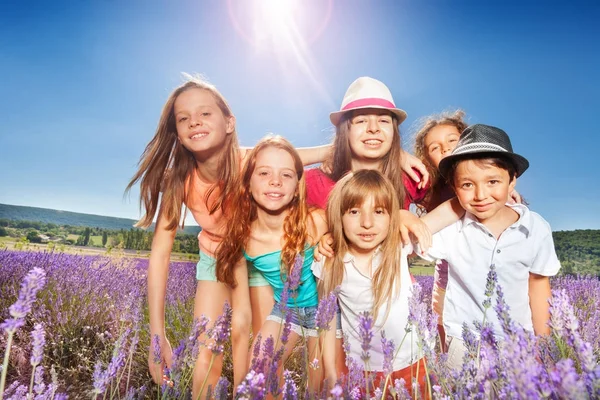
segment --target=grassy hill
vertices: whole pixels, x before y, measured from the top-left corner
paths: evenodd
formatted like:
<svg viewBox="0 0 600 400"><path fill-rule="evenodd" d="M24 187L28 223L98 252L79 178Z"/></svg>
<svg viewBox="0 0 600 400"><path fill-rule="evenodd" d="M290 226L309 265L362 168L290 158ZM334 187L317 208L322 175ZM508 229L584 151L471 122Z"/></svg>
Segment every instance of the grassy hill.
<svg viewBox="0 0 600 400"><path fill-rule="evenodd" d="M592 274L600 276L600 230L576 230L574 231L561 231L553 232L554 241L557 254L561 262L562 270L562 274Z"/></svg>
<svg viewBox="0 0 600 400"><path fill-rule="evenodd" d="M118 230L123 229L130 230L137 221L130 219L80 213L50 209L33 207L0 204L0 219L4 219L16 221L36 221L44 223L52 223L60 226L64 225L88 227L93 227L112 230ZM201 229L197 226L186 226L183 232L189 234L198 234ZM152 225L149 230L154 230Z"/></svg>

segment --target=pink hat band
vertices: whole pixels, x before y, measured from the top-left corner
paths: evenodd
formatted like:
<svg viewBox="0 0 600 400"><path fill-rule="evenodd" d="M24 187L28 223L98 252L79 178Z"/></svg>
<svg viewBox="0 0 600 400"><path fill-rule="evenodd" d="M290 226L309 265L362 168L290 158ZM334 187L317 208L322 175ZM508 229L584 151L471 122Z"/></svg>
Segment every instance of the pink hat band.
<svg viewBox="0 0 600 400"><path fill-rule="evenodd" d="M380 98L366 98L362 99L359 99L351 102L345 105L342 109L342 111L345 111L358 108L380 107L393 109L396 108L394 104L388 100Z"/></svg>

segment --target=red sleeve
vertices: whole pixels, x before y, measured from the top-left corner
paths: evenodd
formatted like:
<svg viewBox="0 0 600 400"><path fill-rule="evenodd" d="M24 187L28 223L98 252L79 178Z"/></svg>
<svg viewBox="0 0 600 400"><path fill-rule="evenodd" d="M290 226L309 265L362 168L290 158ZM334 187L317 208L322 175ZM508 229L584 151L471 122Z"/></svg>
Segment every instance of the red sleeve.
<svg viewBox="0 0 600 400"><path fill-rule="evenodd" d="M418 203L424 199L430 186L429 182L426 187L421 189L418 188L418 183L413 180L407 175L403 173L403 182L405 189L406 193L406 197L404 203L404 208L408 209L411 203ZM413 169L420 178L423 176L415 169Z"/></svg>
<svg viewBox="0 0 600 400"><path fill-rule="evenodd" d="M330 192L335 184L329 177L318 168L313 168L305 170L306 193L307 197L307 204L322 209L326 209L327 201Z"/></svg>

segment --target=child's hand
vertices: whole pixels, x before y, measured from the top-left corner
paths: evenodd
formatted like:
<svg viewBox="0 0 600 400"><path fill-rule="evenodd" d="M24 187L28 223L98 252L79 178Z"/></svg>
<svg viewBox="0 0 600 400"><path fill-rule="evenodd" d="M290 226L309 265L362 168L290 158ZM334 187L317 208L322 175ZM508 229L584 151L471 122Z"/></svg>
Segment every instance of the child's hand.
<svg viewBox="0 0 600 400"><path fill-rule="evenodd" d="M333 257L334 251L332 247L333 243L333 239L331 233L325 233L321 238L319 242L317 247L314 252L314 257L315 261L321 261L322 256L327 257Z"/></svg>
<svg viewBox="0 0 600 400"><path fill-rule="evenodd" d="M420 244L421 251L426 252L432 244L432 236L430 231L426 224L413 214L406 210L401 210L401 222L400 231L403 244L407 245L413 242Z"/></svg>
<svg viewBox="0 0 600 400"><path fill-rule="evenodd" d="M426 187L428 183L429 179L429 173L427 169L421 160L407 152L403 150L401 161L401 169L414 181L420 183L417 185L418 189L422 189ZM414 170L415 169L420 173L422 177L420 178Z"/></svg>
<svg viewBox="0 0 600 400"><path fill-rule="evenodd" d="M509 202L511 204L522 204L523 202L522 196L515 190L513 190L510 194L508 203Z"/></svg>
<svg viewBox="0 0 600 400"><path fill-rule="evenodd" d="M161 384L165 382L163 372L165 367L170 368L171 366L172 356L173 350L168 340L163 336L159 338L159 348L155 349L152 343L149 349L148 362L150 373L154 382L158 384ZM158 354L158 350L160 350L160 354ZM156 362L160 359L160 362Z"/></svg>

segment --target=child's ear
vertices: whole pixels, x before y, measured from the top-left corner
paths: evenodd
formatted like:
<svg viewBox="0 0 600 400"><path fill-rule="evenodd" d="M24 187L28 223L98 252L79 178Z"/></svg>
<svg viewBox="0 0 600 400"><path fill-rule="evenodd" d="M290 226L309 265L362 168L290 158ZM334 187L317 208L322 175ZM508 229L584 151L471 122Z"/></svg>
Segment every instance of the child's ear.
<svg viewBox="0 0 600 400"><path fill-rule="evenodd" d="M517 182L517 178L515 175L512 180L509 184L509 193L511 193L513 192Z"/></svg>
<svg viewBox="0 0 600 400"><path fill-rule="evenodd" d="M232 116L227 117L226 124L226 133L229 134L233 133L235 129L236 120L234 115L230 115Z"/></svg>

